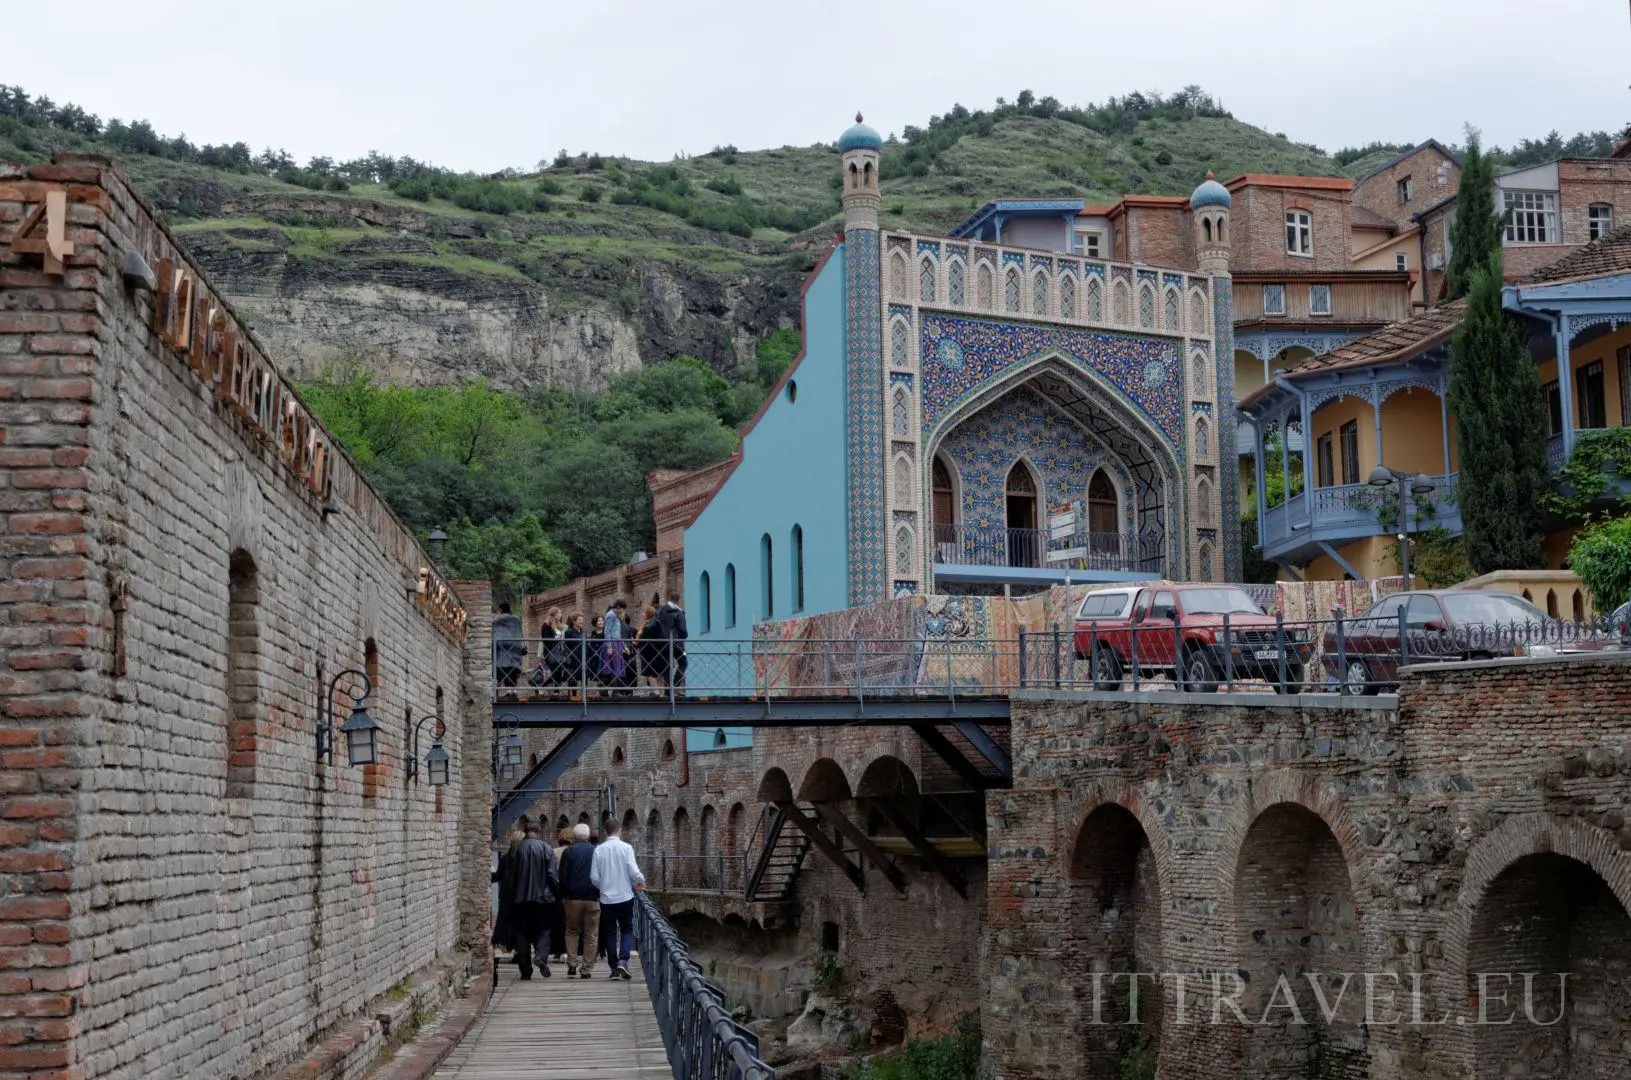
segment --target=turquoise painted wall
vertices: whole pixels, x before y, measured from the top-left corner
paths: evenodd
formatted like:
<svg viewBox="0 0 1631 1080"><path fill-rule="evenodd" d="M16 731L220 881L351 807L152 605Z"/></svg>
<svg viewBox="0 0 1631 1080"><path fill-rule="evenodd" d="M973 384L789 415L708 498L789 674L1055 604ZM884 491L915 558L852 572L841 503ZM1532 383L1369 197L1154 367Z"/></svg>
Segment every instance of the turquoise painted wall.
<svg viewBox="0 0 1631 1080"><path fill-rule="evenodd" d="M791 377L744 440L741 463L684 535L686 608L692 641L750 639L753 624L766 618L761 561L761 537L768 532L772 542L771 576L774 605L768 616L773 619L838 610L847 606L844 360L844 249L840 244L810 283L804 298L804 356ZM795 611L792 530L796 523L803 532L804 595L802 608ZM728 564L736 568L736 620L730 625L725 586ZM705 650L693 646L692 672L702 681ZM705 603L701 580L704 573L710 578L709 598Z"/></svg>

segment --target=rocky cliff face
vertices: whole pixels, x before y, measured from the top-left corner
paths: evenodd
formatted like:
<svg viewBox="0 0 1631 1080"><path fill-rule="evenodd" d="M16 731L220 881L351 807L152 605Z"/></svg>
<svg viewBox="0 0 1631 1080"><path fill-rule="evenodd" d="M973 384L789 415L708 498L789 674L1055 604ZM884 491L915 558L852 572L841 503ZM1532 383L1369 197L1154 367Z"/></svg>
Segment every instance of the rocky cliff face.
<svg viewBox="0 0 1631 1080"><path fill-rule="evenodd" d="M778 245L723 245L719 236L683 227L649 229L641 238L607 234L590 223L429 213L355 198L314 195L244 195L195 188L161 193L163 203L192 198L204 220L181 223L178 233L291 375L308 376L341 358L355 357L392 383L438 383L479 376L506 390L552 385L578 391L596 390L615 374L682 354L698 355L721 372L752 363L756 340L781 326L797 325L799 285L815 254ZM691 261L677 255L687 248L712 251Z"/></svg>

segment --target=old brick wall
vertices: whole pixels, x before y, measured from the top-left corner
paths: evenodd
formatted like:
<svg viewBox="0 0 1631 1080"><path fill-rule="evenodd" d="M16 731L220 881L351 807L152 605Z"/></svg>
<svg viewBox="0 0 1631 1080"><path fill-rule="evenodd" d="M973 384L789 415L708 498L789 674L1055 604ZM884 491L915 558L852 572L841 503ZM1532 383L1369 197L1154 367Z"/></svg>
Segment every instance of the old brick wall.
<svg viewBox="0 0 1631 1080"><path fill-rule="evenodd" d="M6 534L5 659L0 864L0 1076L253 1076L283 1066L342 1028L351 1049L331 1069L355 1071L382 1042L367 1006L409 976L458 961L458 835L464 804L460 771L443 791L405 776L407 722L439 710L448 721L447 750L463 761L469 692L462 643L414 598L423 553L346 461L338 460L328 504L188 364L156 341L151 292L126 288L117 269L125 252L175 261L205 283L115 166L83 159L50 166L0 166L0 222L11 227L52 187L69 189L72 254L62 277L42 275L38 258L5 256L0 321ZM313 762L323 682L345 668L367 667L378 679L367 709L381 722L381 764L365 771L347 766L342 738L333 765Z"/></svg>
<svg viewBox="0 0 1631 1080"><path fill-rule="evenodd" d="M1232 232L1231 266L1252 272L1281 271L1296 274L1346 271L1350 266L1350 230L1349 191L1324 188L1247 184L1235 191L1230 220ZM1287 251L1286 212L1296 209L1310 213L1312 256L1293 255Z"/></svg>
<svg viewBox="0 0 1631 1080"><path fill-rule="evenodd" d="M1520 660L1421 669L1406 681L1397 705L1303 698L1303 704L1235 699L1222 706L1170 696L1016 703L1014 790L989 796L990 851L982 1015L990 1075L1006 1078L1103 1076L1128 1054L1128 1029L1091 1024L1092 971L1154 970L1190 973L1185 1024L1177 1024L1174 983L1146 994L1141 1013L1164 1078L1337 1076L1441 1079L1503 1076L1517 1062L1531 1075L1610 1077L1631 1073L1625 1049L1631 1036L1631 833L1623 816L1631 787L1631 656L1569 661ZM1234 971L1246 976L1245 1010L1257 1017L1278 973L1308 970L1387 973L1400 987L1422 978L1424 1018L1477 1017L1477 972L1568 971L1577 990L1569 1021L1557 1027L1363 1023L1362 994L1325 1025L1210 1025L1212 972L1226 993ZM1556 980L1536 980L1542 1018L1556 1016ZM1310 1017L1317 1015L1310 990L1300 983Z"/></svg>
<svg viewBox="0 0 1631 1080"><path fill-rule="evenodd" d="M1558 223L1561 241L1556 244L1507 244L1503 246L1503 271L1507 277L1521 276L1544 268L1589 241L1588 208L1595 203L1613 206L1613 220L1616 227L1631 220L1631 160L1592 160L1566 159L1558 162Z"/></svg>
<svg viewBox="0 0 1631 1080"><path fill-rule="evenodd" d="M1432 145L1424 145L1402 160L1361 180L1353 190L1352 201L1392 221L1403 229L1411 223L1411 216L1458 192L1460 168L1453 158ZM1408 177L1411 181L1411 198L1409 202L1401 202L1398 182Z"/></svg>

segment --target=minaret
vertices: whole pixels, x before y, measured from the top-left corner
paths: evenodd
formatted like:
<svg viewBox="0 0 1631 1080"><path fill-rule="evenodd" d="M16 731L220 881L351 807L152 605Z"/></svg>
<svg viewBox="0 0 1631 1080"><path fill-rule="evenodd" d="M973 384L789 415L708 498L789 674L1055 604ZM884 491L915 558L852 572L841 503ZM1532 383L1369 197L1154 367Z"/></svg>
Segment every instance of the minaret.
<svg viewBox="0 0 1631 1080"><path fill-rule="evenodd" d="M845 309L845 351L847 550L849 603L859 605L884 599L889 595L885 487L883 320L878 216L881 203L878 168L883 139L856 114L856 124L843 133L838 142L843 170Z"/></svg>
<svg viewBox="0 0 1631 1080"><path fill-rule="evenodd" d="M1211 429L1216 446L1207 448L1207 458L1219 464L1213 479L1211 517L1218 525L1212 549L1214 553L1213 580L1232 581L1240 580L1242 565L1239 531L1239 486L1237 481L1236 434L1238 419L1233 401L1234 369L1230 223L1231 193L1209 173L1191 195L1190 208L1198 270L1211 276L1213 336L1211 344L1215 361L1210 367L1217 384L1209 389L1218 409Z"/></svg>

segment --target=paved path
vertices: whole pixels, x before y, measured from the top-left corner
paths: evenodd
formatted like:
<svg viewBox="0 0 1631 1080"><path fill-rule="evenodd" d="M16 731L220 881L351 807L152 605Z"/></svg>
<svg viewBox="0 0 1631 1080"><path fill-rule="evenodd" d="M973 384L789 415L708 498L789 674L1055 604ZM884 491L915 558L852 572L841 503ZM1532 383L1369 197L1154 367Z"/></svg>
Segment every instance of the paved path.
<svg viewBox="0 0 1631 1080"><path fill-rule="evenodd" d="M609 980L602 965L591 980L566 979L563 965L554 965L554 977L522 982L513 963L502 963L498 984L483 1015L432 1076L434 1080L654 1080L672 1077L638 957L632 959L633 981Z"/></svg>

